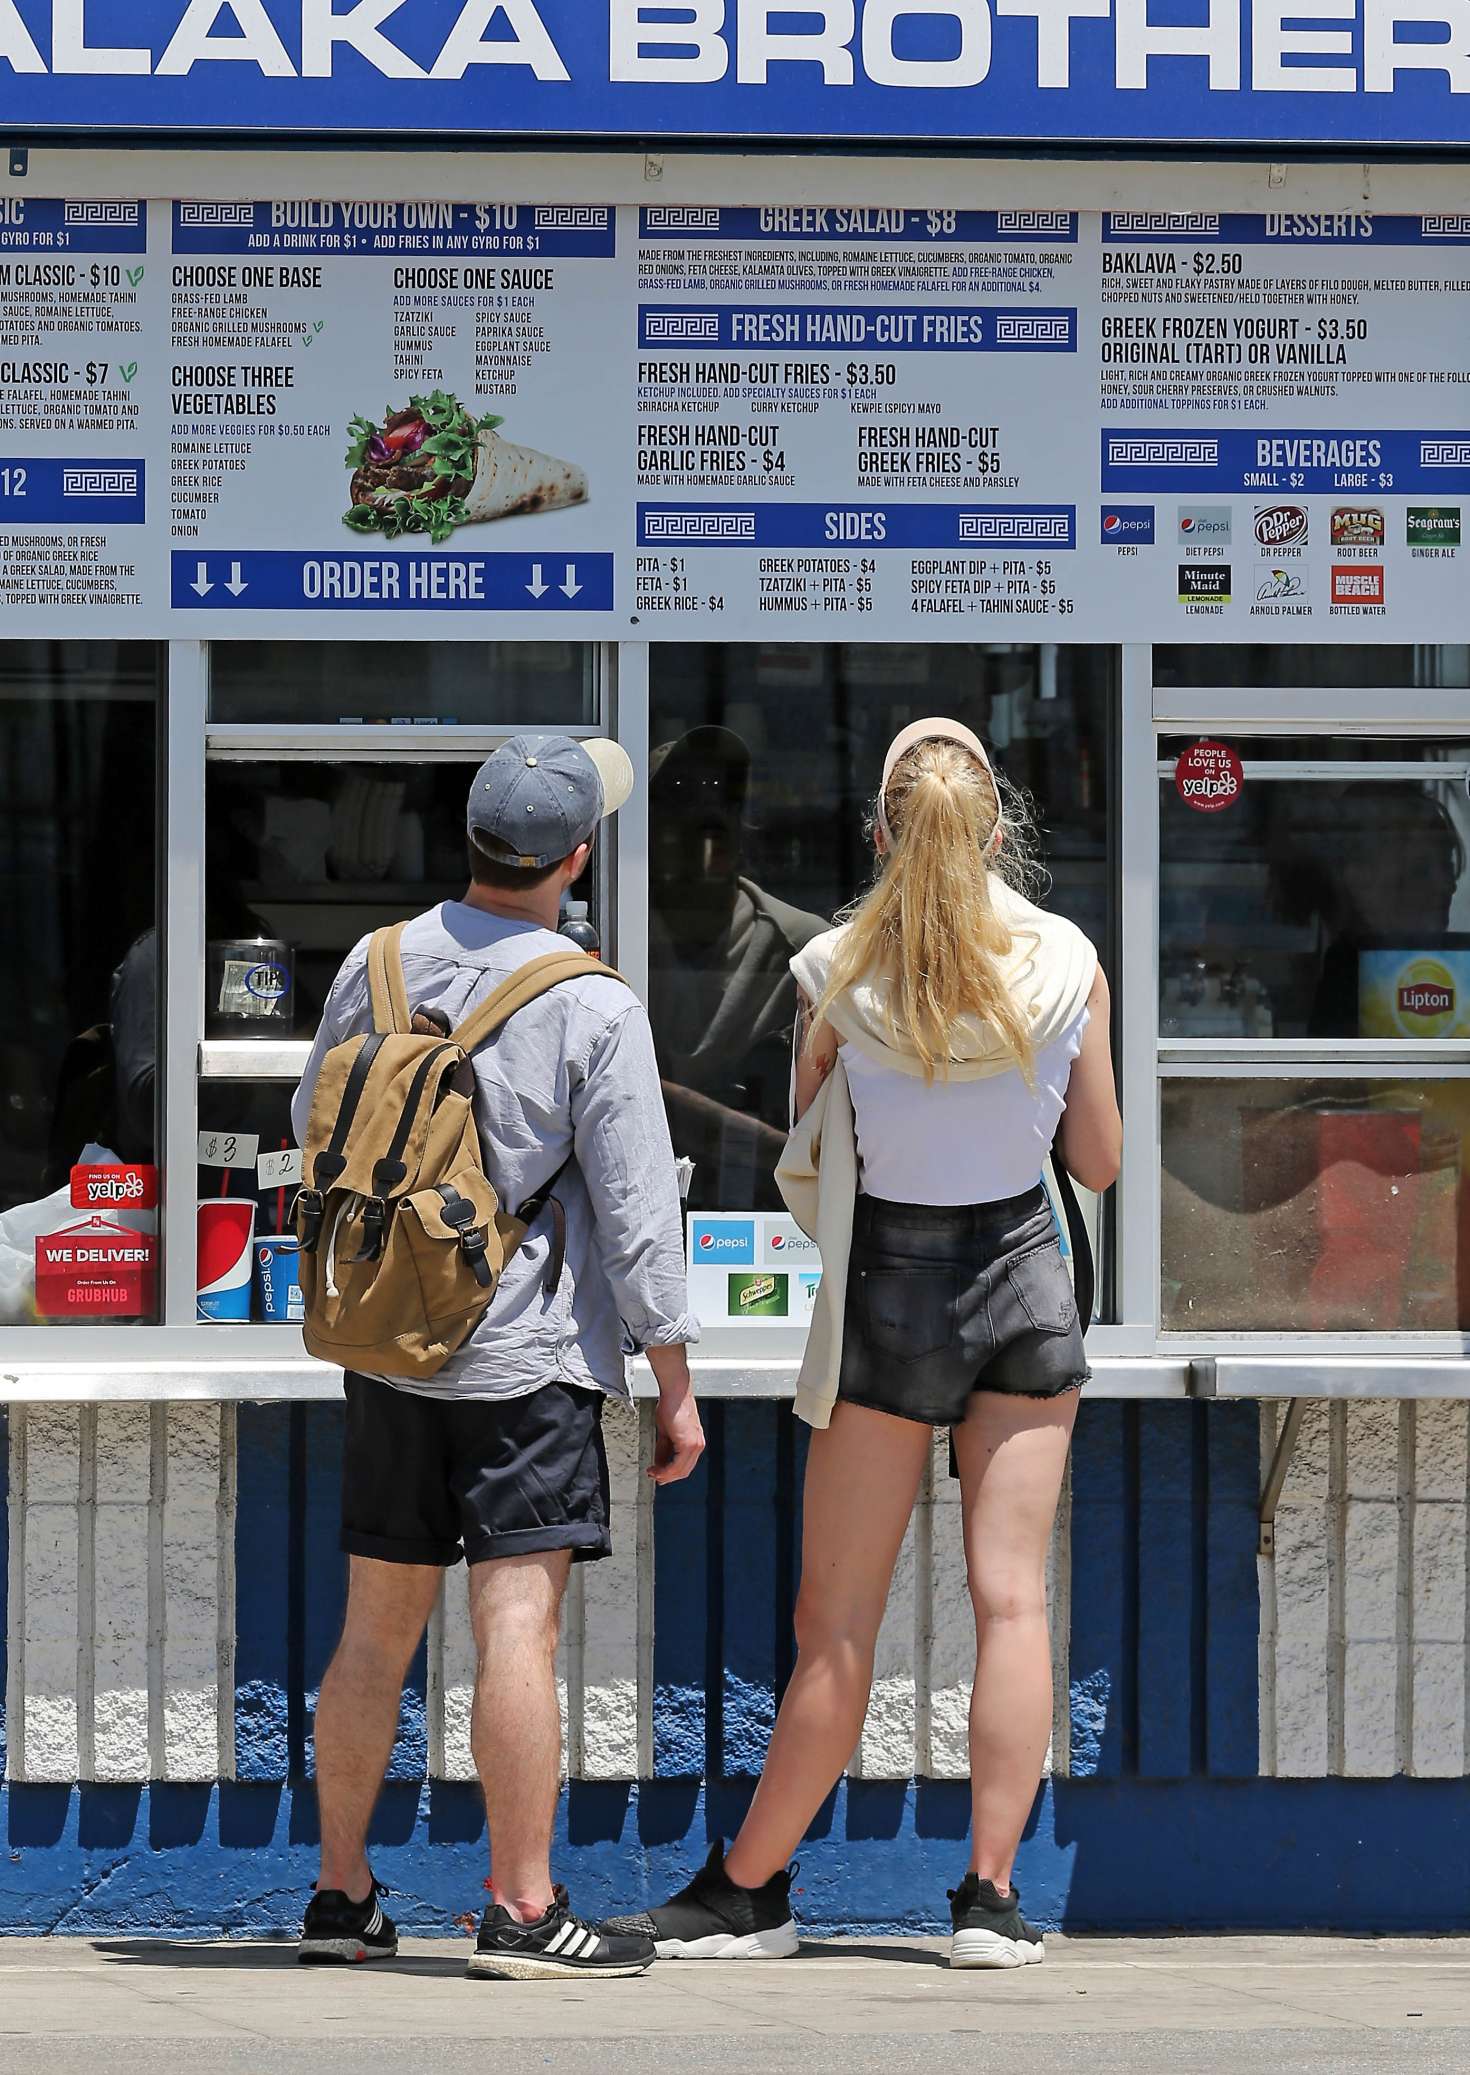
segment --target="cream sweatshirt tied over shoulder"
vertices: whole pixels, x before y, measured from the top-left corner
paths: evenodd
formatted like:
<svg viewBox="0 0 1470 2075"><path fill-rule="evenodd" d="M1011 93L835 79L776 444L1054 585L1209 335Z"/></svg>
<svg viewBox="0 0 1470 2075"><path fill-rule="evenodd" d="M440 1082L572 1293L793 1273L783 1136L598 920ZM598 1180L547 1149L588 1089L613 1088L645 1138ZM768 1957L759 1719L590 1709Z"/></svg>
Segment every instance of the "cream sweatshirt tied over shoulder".
<svg viewBox="0 0 1470 2075"><path fill-rule="evenodd" d="M823 1268L798 1384L795 1413L816 1428L826 1427L831 1418L841 1366L843 1322L858 1180L855 1118L842 1052L848 1046L894 1071L922 1079L923 1065L886 1014L887 987L881 975L869 975L842 992L826 1016L840 1040L836 1064L804 1117L792 1131L776 1173L777 1185L794 1220L819 1246ZM1006 985L1026 1012L1038 1050L1061 1039L1084 1011L1097 971L1096 952L1072 922L1042 910L994 877L990 885L996 910L1011 932L1011 948L1002 961ZM952 1028L948 1079L977 1080L1014 1070L1016 1062L995 1027L969 1016ZM791 970L806 997L814 1004L823 994L842 932L836 928L815 939L791 960Z"/></svg>

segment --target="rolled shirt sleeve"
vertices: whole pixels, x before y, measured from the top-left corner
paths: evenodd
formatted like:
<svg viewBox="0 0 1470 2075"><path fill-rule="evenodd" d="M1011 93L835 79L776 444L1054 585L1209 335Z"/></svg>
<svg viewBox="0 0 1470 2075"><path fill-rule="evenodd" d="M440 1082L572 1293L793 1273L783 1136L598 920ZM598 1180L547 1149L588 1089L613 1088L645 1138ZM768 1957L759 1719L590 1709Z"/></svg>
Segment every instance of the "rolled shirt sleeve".
<svg viewBox="0 0 1470 2075"><path fill-rule="evenodd" d="M604 1027L591 1045L571 1097L576 1162L587 1187L594 1218L594 1242L626 1332L636 1349L698 1342L700 1329L689 1308L681 1212L673 1153L648 1016L636 1001Z"/></svg>

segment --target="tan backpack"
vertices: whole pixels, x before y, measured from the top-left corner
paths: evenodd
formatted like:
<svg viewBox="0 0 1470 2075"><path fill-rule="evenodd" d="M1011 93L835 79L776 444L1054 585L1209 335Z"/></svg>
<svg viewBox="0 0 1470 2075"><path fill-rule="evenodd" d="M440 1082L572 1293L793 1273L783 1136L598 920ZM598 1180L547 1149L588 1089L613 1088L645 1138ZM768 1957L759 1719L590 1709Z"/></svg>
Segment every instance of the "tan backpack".
<svg viewBox="0 0 1470 2075"><path fill-rule="evenodd" d="M537 1216L551 1203L556 1231L546 1279L547 1293L556 1290L564 1263L565 1223L552 1192L565 1167L513 1213L502 1206L485 1172L473 1107L475 1080L471 1054L519 1009L566 980L612 970L573 948L532 960L508 977L453 1031L439 1011L410 1011L401 960L402 925L373 934L367 962L374 1030L333 1047L326 1055L313 1095L295 1214L300 1240L306 1348L313 1356L348 1369L407 1378L431 1377L474 1331L492 1301L500 1276Z"/></svg>

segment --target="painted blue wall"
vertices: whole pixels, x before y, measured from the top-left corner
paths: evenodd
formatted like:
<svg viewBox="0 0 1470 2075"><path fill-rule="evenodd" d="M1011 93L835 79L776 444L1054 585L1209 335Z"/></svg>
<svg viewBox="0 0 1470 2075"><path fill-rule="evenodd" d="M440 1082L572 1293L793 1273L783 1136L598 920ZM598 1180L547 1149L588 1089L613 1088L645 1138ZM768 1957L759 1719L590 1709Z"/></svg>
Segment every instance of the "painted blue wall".
<svg viewBox="0 0 1470 2075"><path fill-rule="evenodd" d="M1092 1400L1082 1408L1074 1456L1071 1584L1072 1776L1045 1786L1021 1851L1017 1878L1038 1921L1071 1929L1328 1927L1365 1931L1465 1928L1470 1801L1462 1781L1278 1781L1257 1779L1256 1412L1243 1406ZM216 1787L8 1787L0 1798L0 1930L264 1934L293 1928L314 1873L315 1809L309 1776L313 1700L341 1618L344 1567L335 1545L340 1411L308 1405L239 1408L236 1781ZM582 1910L603 1912L670 1889L741 1817L790 1665L805 1432L780 1405L711 1405L708 1454L698 1477L660 1497L655 1539L654 1779L632 1787L573 1782L562 1799L558 1861ZM936 1930L964 1864L969 1792L962 1782L845 1782L822 1812L801 1855L799 1911L811 1929ZM473 1786L427 1782L423 1659L405 1695L400 1738L378 1820L373 1858L406 1928L442 1933L483 1902L484 1816ZM0 1490L5 1489L4 1415L0 1415Z"/></svg>

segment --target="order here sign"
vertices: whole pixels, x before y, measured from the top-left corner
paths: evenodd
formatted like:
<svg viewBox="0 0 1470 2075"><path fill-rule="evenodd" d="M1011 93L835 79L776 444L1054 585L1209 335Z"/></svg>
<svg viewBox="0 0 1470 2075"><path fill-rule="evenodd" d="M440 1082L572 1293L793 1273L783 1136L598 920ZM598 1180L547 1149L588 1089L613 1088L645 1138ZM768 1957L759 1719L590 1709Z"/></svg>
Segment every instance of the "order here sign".
<svg viewBox="0 0 1470 2075"><path fill-rule="evenodd" d="M701 0L249 0L0 0L0 78L9 133L50 127L149 130L768 137L1314 143L1348 146L1462 144L1470 140L1470 7L1461 0L1079 0Z"/></svg>
<svg viewBox="0 0 1470 2075"><path fill-rule="evenodd" d="M158 1240L154 1234L137 1232L100 1215L51 1234L37 1236L35 1244L37 1314L48 1319L95 1317L151 1317L156 1311Z"/></svg>

